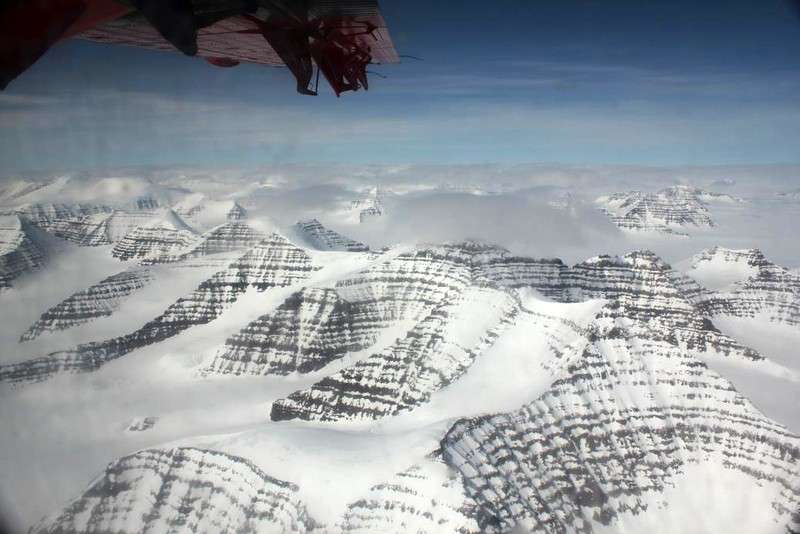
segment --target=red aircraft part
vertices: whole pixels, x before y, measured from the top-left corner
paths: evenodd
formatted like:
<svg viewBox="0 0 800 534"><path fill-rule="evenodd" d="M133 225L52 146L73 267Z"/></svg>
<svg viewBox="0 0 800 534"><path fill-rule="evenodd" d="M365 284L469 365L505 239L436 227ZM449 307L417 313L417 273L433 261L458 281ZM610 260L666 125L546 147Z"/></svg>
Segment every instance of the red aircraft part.
<svg viewBox="0 0 800 534"><path fill-rule="evenodd" d="M229 58L217 57L206 57L206 61L214 66L226 68L234 67L240 64L240 62L234 59Z"/></svg>
<svg viewBox="0 0 800 534"><path fill-rule="evenodd" d="M86 3L86 8L79 18L69 27L61 38L66 39L72 37L98 25L118 18L125 15L133 9L120 3L115 0L88 0Z"/></svg>
<svg viewBox="0 0 800 534"><path fill-rule="evenodd" d="M82 0L14 0L11 5L0 12L0 88L4 88L7 84L41 57L85 11L86 3Z"/></svg>
<svg viewBox="0 0 800 534"><path fill-rule="evenodd" d="M197 55L214 65L227 67L246 62L288 67L297 81L297 90L304 94L316 94L316 87L310 87L315 64L317 68L317 86L320 73L324 75L336 94L368 88L367 65L371 63L398 63L399 59L374 0L313 0L306 11L274 13L266 20L250 15L233 15L197 30ZM169 51L176 50L140 12L134 12L124 17L133 9L114 0L0 0L7 2L0 10L0 89L31 65L56 41L72 36L94 41Z"/></svg>
<svg viewBox="0 0 800 534"><path fill-rule="evenodd" d="M235 61L288 67L296 79L298 91L304 94L316 94L311 85L314 62L338 95L344 91L367 87L366 64L398 63L399 59L380 13L375 10L352 15L331 17L319 16L306 22L288 18L273 18L268 21L249 15L230 17L197 31L198 56L205 58L228 58ZM176 50L156 30L141 17L120 18L87 30L76 37L95 41L169 51Z"/></svg>
<svg viewBox="0 0 800 534"><path fill-rule="evenodd" d="M72 36L96 25L120 17L132 9L112 0L10 0L9 4L0 10L0 90L38 60L58 40Z"/></svg>
<svg viewBox="0 0 800 534"><path fill-rule="evenodd" d="M339 96L341 92L350 90L355 91L362 87L368 89L366 66L372 62L371 47L368 42L360 37L372 35L376 28L367 21L360 22L354 19L344 17L328 20L315 21L317 27L311 37L311 52L315 62L335 92Z"/></svg>

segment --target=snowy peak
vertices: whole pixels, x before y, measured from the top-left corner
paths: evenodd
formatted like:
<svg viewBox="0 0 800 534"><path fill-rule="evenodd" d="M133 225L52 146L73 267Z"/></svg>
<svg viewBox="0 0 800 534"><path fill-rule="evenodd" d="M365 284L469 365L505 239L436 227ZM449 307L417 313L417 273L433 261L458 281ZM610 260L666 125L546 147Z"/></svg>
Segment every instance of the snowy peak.
<svg viewBox="0 0 800 534"><path fill-rule="evenodd" d="M166 340L194 326L206 324L218 317L251 288L262 292L271 288L290 286L303 280L317 269L306 252L292 244L282 236L274 234L264 239L226 267L201 283L192 293L174 302L163 313L135 331L115 338L83 344L71 349L52 353L46 356L16 364L0 365L0 382L27 382L44 380L60 372L81 372L94 371L108 361L121 357L138 348ZM100 283L102 290L106 290L109 280Z"/></svg>
<svg viewBox="0 0 800 534"><path fill-rule="evenodd" d="M757 493L770 503L775 515L761 520L754 529L797 527L795 512L799 504L797 460L800 455L800 440L761 415L724 380L685 350L677 349L659 335L652 337L644 330L632 330L620 324L608 325L598 320L591 329L586 344L542 396L518 410L508 413L465 419L456 423L441 442L444 459L464 477L466 492L477 504L477 519L481 532L593 532L598 523L620 531L637 530L635 520L640 513L656 514L654 523L675 525L675 531L685 531L695 526L696 516L682 501L668 502L665 510L657 512L652 503L672 485L682 493L699 484L712 486L705 491L747 495L737 502L743 506ZM711 478L697 466L726 465L736 476Z"/></svg>
<svg viewBox="0 0 800 534"><path fill-rule="evenodd" d="M272 313L262 316L248 325L238 334L227 341L225 350L216 357L208 372L242 374L270 374L305 373L315 371L351 352L367 349L376 343L381 333L405 324L404 331L431 312L436 305L464 290L473 277L469 262L473 256L457 246L420 247L378 263L356 274L338 280L333 288L306 288L290 297Z"/></svg>
<svg viewBox="0 0 800 534"><path fill-rule="evenodd" d="M38 269L44 266L47 257L46 248L37 237L35 230L28 222L17 216L0 216L0 290L11 287L13 280L24 274Z"/></svg>
<svg viewBox="0 0 800 534"><path fill-rule="evenodd" d="M332 531L347 534L367 534L381 532L396 532L399 524L405 532L432 534L448 532L463 534L478 534L478 525L474 518L476 505L474 501L465 495L462 477L455 473L437 456L414 465L383 482L374 486L361 498L349 505L340 523L340 528Z"/></svg>
<svg viewBox="0 0 800 534"><path fill-rule="evenodd" d="M677 185L661 190L659 194L681 200L698 199L702 202L707 203L741 203L746 202L742 199L725 193L720 193L704 190L700 188L684 185Z"/></svg>
<svg viewBox="0 0 800 534"><path fill-rule="evenodd" d="M96 246L111 244L110 229L110 223L114 210L109 206L81 204L70 205L64 204L35 204L21 207L18 212L38 227L56 236L83 246Z"/></svg>
<svg viewBox="0 0 800 534"><path fill-rule="evenodd" d="M699 297L699 302L708 316L763 317L772 322L794 325L800 324L800 273L774 264L764 257L760 250L754 249L735 250L715 247L693 257L687 274L709 290Z"/></svg>
<svg viewBox="0 0 800 534"><path fill-rule="evenodd" d="M675 186L652 193L646 193L635 191L620 193L598 198L596 202L618 227L626 231L641 232L651 232L678 235L687 235L686 230L690 228L714 227L707 205L713 202L735 203L742 201L729 195L714 193L687 186Z"/></svg>
<svg viewBox="0 0 800 534"><path fill-rule="evenodd" d="M639 251L620 256L599 256L576 265L566 274L564 301L577 302L590 299L605 299L611 301L602 314L609 324L625 325L637 332L646 332L648 336L664 341L678 347L685 347L704 352L712 352L746 360L761 360L762 356L719 332L704 315L704 309L699 303L703 290L697 283L673 269L651 251Z"/></svg>
<svg viewBox="0 0 800 534"><path fill-rule="evenodd" d="M136 227L117 242L112 250L112 256L124 261L134 259L147 261L151 263L157 262L162 258L168 258L175 255L180 251L199 241L199 237L171 210L166 210L161 216L155 217L143 225Z"/></svg>
<svg viewBox="0 0 800 534"><path fill-rule="evenodd" d="M237 202L235 202L227 214L226 217L228 221L239 221L247 218L247 210L243 207Z"/></svg>
<svg viewBox="0 0 800 534"><path fill-rule="evenodd" d="M82 246L100 246L115 243L136 228L162 218L158 211L153 209L119 209L106 205L84 204L52 204L33 204L19 207L15 211L43 230L56 236Z"/></svg>
<svg viewBox="0 0 800 534"><path fill-rule="evenodd" d="M356 241L325 227L316 219L311 219L297 222L295 227L301 236L312 246L317 249L324 250L358 252L365 252L369 250L368 246Z"/></svg>
<svg viewBox="0 0 800 534"><path fill-rule="evenodd" d="M112 315L121 305L123 301L133 293L149 284L154 279L153 275L148 269L140 268L135 268L118 273L106 278L84 290L75 293L57 305L49 309L21 336L20 341L31 341L43 333L63 330L101 318Z"/></svg>
<svg viewBox="0 0 800 534"><path fill-rule="evenodd" d="M706 288L714 290L724 289L758 274L758 270L769 263L761 252L756 249L732 249L721 247L714 247L698 254L691 258L687 274Z"/></svg>
<svg viewBox="0 0 800 534"><path fill-rule="evenodd" d="M228 200L214 200L200 193L193 193L186 196L178 202L172 205L172 209L191 226L202 231L207 231L227 222L244 221L248 215L247 210L236 201Z"/></svg>
<svg viewBox="0 0 800 534"><path fill-rule="evenodd" d="M144 450L113 462L80 499L76 500L59 515L37 525L33 530L41 533L70 532L81 533L179 530L189 524L194 532L307 532L312 526L306 510L297 495L297 486L268 476L246 459L213 451L190 448ZM192 507L189 503L201 503L205 504ZM193 511L186 516L189 507Z"/></svg>
<svg viewBox="0 0 800 534"><path fill-rule="evenodd" d="M263 233L242 221L231 221L210 230L202 235L199 244L180 257L197 257L250 248L257 244L267 236Z"/></svg>
<svg viewBox="0 0 800 534"><path fill-rule="evenodd" d="M376 340L384 323L371 312L370 306L360 303L351 303L341 298L334 288L305 288L286 299L275 311L252 322L238 333L227 340L224 350L217 355L207 372L225 374L284 375L292 373L307 373L316 371L351 352L355 352L371 346Z"/></svg>
<svg viewBox="0 0 800 534"><path fill-rule="evenodd" d="M352 201L350 205L350 211L356 215L360 223L365 223L373 219L381 217L385 211L383 199L383 193L379 187L374 187L367 192L363 197Z"/></svg>
<svg viewBox="0 0 800 534"><path fill-rule="evenodd" d="M743 264L752 267L756 267L764 265L768 263L762 252L757 249L733 249L717 246L695 255L692 259L692 268L696 269L706 263L739 264Z"/></svg>
<svg viewBox="0 0 800 534"><path fill-rule="evenodd" d="M388 348L323 379L308 389L299 391L273 403L270 418L275 421L295 419L327 421L377 419L411 410L427 402L433 394L454 382L471 366L477 356L496 340L502 330L510 325L519 311L519 302L508 293L486 288L469 288L448 303L436 307L402 338Z"/></svg>

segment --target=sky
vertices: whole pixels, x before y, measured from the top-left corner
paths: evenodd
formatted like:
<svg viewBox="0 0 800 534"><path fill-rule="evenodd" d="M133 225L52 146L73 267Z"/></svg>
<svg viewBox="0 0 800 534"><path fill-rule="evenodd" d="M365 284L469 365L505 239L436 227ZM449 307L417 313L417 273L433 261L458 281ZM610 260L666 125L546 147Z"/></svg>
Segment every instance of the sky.
<svg viewBox="0 0 800 534"><path fill-rule="evenodd" d="M137 165L250 166L301 163L404 164L556 163L574 165L732 165L800 163L800 19L786 0L717 1L595 0L545 0L441 1L383 0L380 5L399 53L423 58L372 68L387 78L372 76L369 91L335 97L329 90L315 98L297 95L288 70L251 65L219 70L199 59L173 54L71 40L60 44L0 94L0 175L26 171L89 169Z"/></svg>

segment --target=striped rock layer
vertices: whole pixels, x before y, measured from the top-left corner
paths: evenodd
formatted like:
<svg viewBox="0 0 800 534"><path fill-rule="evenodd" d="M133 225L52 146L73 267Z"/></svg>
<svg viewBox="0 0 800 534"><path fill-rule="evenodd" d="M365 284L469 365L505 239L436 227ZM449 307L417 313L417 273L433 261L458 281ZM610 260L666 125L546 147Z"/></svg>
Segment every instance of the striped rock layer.
<svg viewBox="0 0 800 534"><path fill-rule="evenodd" d="M35 231L28 222L17 216L1 216L0 221L0 290L11 287L12 281L22 275L39 269L45 265L47 257L46 251L36 238Z"/></svg>
<svg viewBox="0 0 800 534"><path fill-rule="evenodd" d="M707 207L707 202L715 198L715 195L698 189L684 186L675 186L653 193L645 193L638 191L619 193L598 199L602 209L618 227L624 230L635 231L651 231L670 234L685 235L685 228L713 227L714 223Z"/></svg>
<svg viewBox="0 0 800 534"><path fill-rule="evenodd" d="M364 244L351 239L323 226L317 219L312 219L305 221L299 221L295 226L300 234L315 248L322 250L361 252L369 251L369 247Z"/></svg>
<svg viewBox="0 0 800 534"><path fill-rule="evenodd" d="M754 487L770 483L776 490L771 506L776 522L776 532L798 527L796 512L800 503L800 439L764 417L725 380L692 355L655 336L626 328L623 320L606 317L597 320L584 349L541 397L517 411L457 421L441 442L445 460L462 474L468 495L478 503L477 519L481 532L593 532L595 524L612 525L632 515L647 514L651 496L660 494L680 476L691 477L693 468L715 463L746 476ZM718 493L747 491L728 488L718 482L711 491Z"/></svg>
<svg viewBox="0 0 800 534"><path fill-rule="evenodd" d="M132 268L109 277L92 286L69 297L49 310L21 336L21 341L31 340L46 331L64 330L103 317L112 315L128 297L154 280L154 274L146 268ZM133 255L143 254L141 264L169 263L176 268L193 268L201 266L205 263L227 267L224 258L217 260L213 258L214 254L236 251L251 247L263 239L264 235L244 225L236 224L221 226L205 235L195 248L186 253L171 255L169 251L179 244L171 240L165 242L161 234L156 240L156 244L146 238L155 227L139 227L115 245L114 252L121 246L126 250L134 250ZM191 242L197 242L197 236L190 234ZM163 244L168 248L163 248L158 244Z"/></svg>
<svg viewBox="0 0 800 534"><path fill-rule="evenodd" d="M211 369L222 372L258 374L282 374L317 370L346 353L353 335L359 335L356 350L365 349L394 318L412 318L413 325L392 344L304 389L273 403L271 416L274 420L297 419L330 421L353 419L375 419L396 414L425 403L433 392L440 390L461 376L476 358L519 314L519 305L509 287L530 287L560 302L579 302L591 299L609 299L598 318L624 321L628 328L680 350L708 351L745 360L759 360L763 357L719 332L692 302L703 291L697 284L672 269L651 252L637 252L621 257L600 256L569 268L554 260L522 261L499 249L465 244L458 246L421 249L373 267L357 278L341 280L334 289L325 292L325 307L340 306L335 321L317 323L325 333L324 338L308 326L323 308L313 300L306 303L305 319L297 314L278 313L260 318L228 341L225 351L218 355ZM349 322L341 314L352 313L355 320Z"/></svg>
<svg viewBox="0 0 800 534"><path fill-rule="evenodd" d="M83 344L70 350L54 352L47 356L19 363L0 366L0 381L13 382L40 381L59 372L74 372L95 370L107 361L120 357L138 348L165 340L193 326L205 324L218 317L243 294L251 288L261 292L273 287L282 287L297 283L310 275L314 268L307 254L277 234L273 234L251 249L224 269L202 283L193 293L175 302L159 316L132 333L108 340Z"/></svg>
<svg viewBox="0 0 800 534"><path fill-rule="evenodd" d="M717 247L700 254L694 258L693 268L701 267L705 262L716 262L716 268L724 270L727 265L743 264L751 274L740 280L734 282L730 287L717 291L708 291L699 298L699 304L708 316L728 316L746 318L765 316L771 321L795 326L800 325L800 273L774 264L765 258L762 252L756 249L733 250Z"/></svg>
<svg viewBox="0 0 800 534"><path fill-rule="evenodd" d="M553 379L519 409L456 420L430 457L370 488L332 523L322 524L309 515L293 484L272 479L244 459L219 452L185 449L143 451L114 462L88 490L61 513L37 526L40 531L208 531L488 533L501 532L592 533L601 526L624 529L633 516L649 514L681 514L681 508L662 507L653 500L677 484L679 489L702 487L708 496L741 495L770 488L769 517L775 532L798 532L800 520L800 438L763 416L724 379L707 367L698 356L711 352L746 361L762 357L719 333L698 307L706 292L648 251L618 256L598 256L569 268L556 260L525 260L494 247L466 243L417 249L376 264L327 288L306 287L232 337L214 365L219 372L282 374L318 369L354 350L368 350L379 333L406 320L409 327L384 347L273 404L271 418L329 421L376 419L413 410L464 374L479 355L520 318L533 316L513 289L530 288L560 303L605 299L587 328L540 316L542 328L549 328L550 359L542 371ZM149 331L155 339L165 324L180 321L216 298L212 286L231 296L231 279L245 280L248 286L275 282L263 268L218 272L217 281L174 309ZM738 475L736 486L728 486L724 478L698 479L697 469L710 465ZM287 250L268 265L283 265L283 276L298 276L296 251Z"/></svg>
<svg viewBox="0 0 800 534"><path fill-rule="evenodd" d="M113 256L123 261L134 260L143 260L147 263L155 263L165 256L169 257L197 242L199 238L194 233L185 228L180 228L166 222L160 222L137 227L116 243L112 251Z"/></svg>
<svg viewBox="0 0 800 534"><path fill-rule="evenodd" d="M149 284L154 278L152 273L146 268L135 268L118 273L106 278L84 290L75 293L57 305L46 311L21 337L20 341L27 341L37 338L41 333L63 330L101 318L112 315L130 295Z"/></svg>
<svg viewBox="0 0 800 534"><path fill-rule="evenodd" d="M110 532L125 533L150 532L268 532L306 533L313 525L304 506L297 496L297 486L269 476L245 459L213 451L190 448L144 450L113 462L82 496L53 518L45 520L31 530L35 532L50 533L70 532L77 533Z"/></svg>
<svg viewBox="0 0 800 534"><path fill-rule="evenodd" d="M149 209L139 210L123 210L101 205L77 204L34 204L21 207L18 212L37 226L54 235L82 246L99 246L111 244L121 239L133 229L152 220L155 215L154 211Z"/></svg>

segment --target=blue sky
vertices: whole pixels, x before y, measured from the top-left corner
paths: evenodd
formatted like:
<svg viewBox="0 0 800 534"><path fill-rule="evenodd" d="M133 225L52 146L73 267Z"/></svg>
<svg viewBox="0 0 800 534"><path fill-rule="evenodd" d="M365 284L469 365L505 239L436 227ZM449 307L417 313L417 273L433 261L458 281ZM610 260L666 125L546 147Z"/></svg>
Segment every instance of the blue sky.
<svg viewBox="0 0 800 534"><path fill-rule="evenodd" d="M250 166L291 163L503 163L546 162L571 164L694 165L800 163L800 19L783 0L720 1L582 0L464 2L384 0L381 5L398 50L425 59L374 68L389 78L373 77L370 92L343 95L339 100L329 92L315 98L296 95L288 71L245 64L233 69L215 69L201 60L178 55L76 41L63 42L0 95L0 172L73 169L139 165Z"/></svg>

